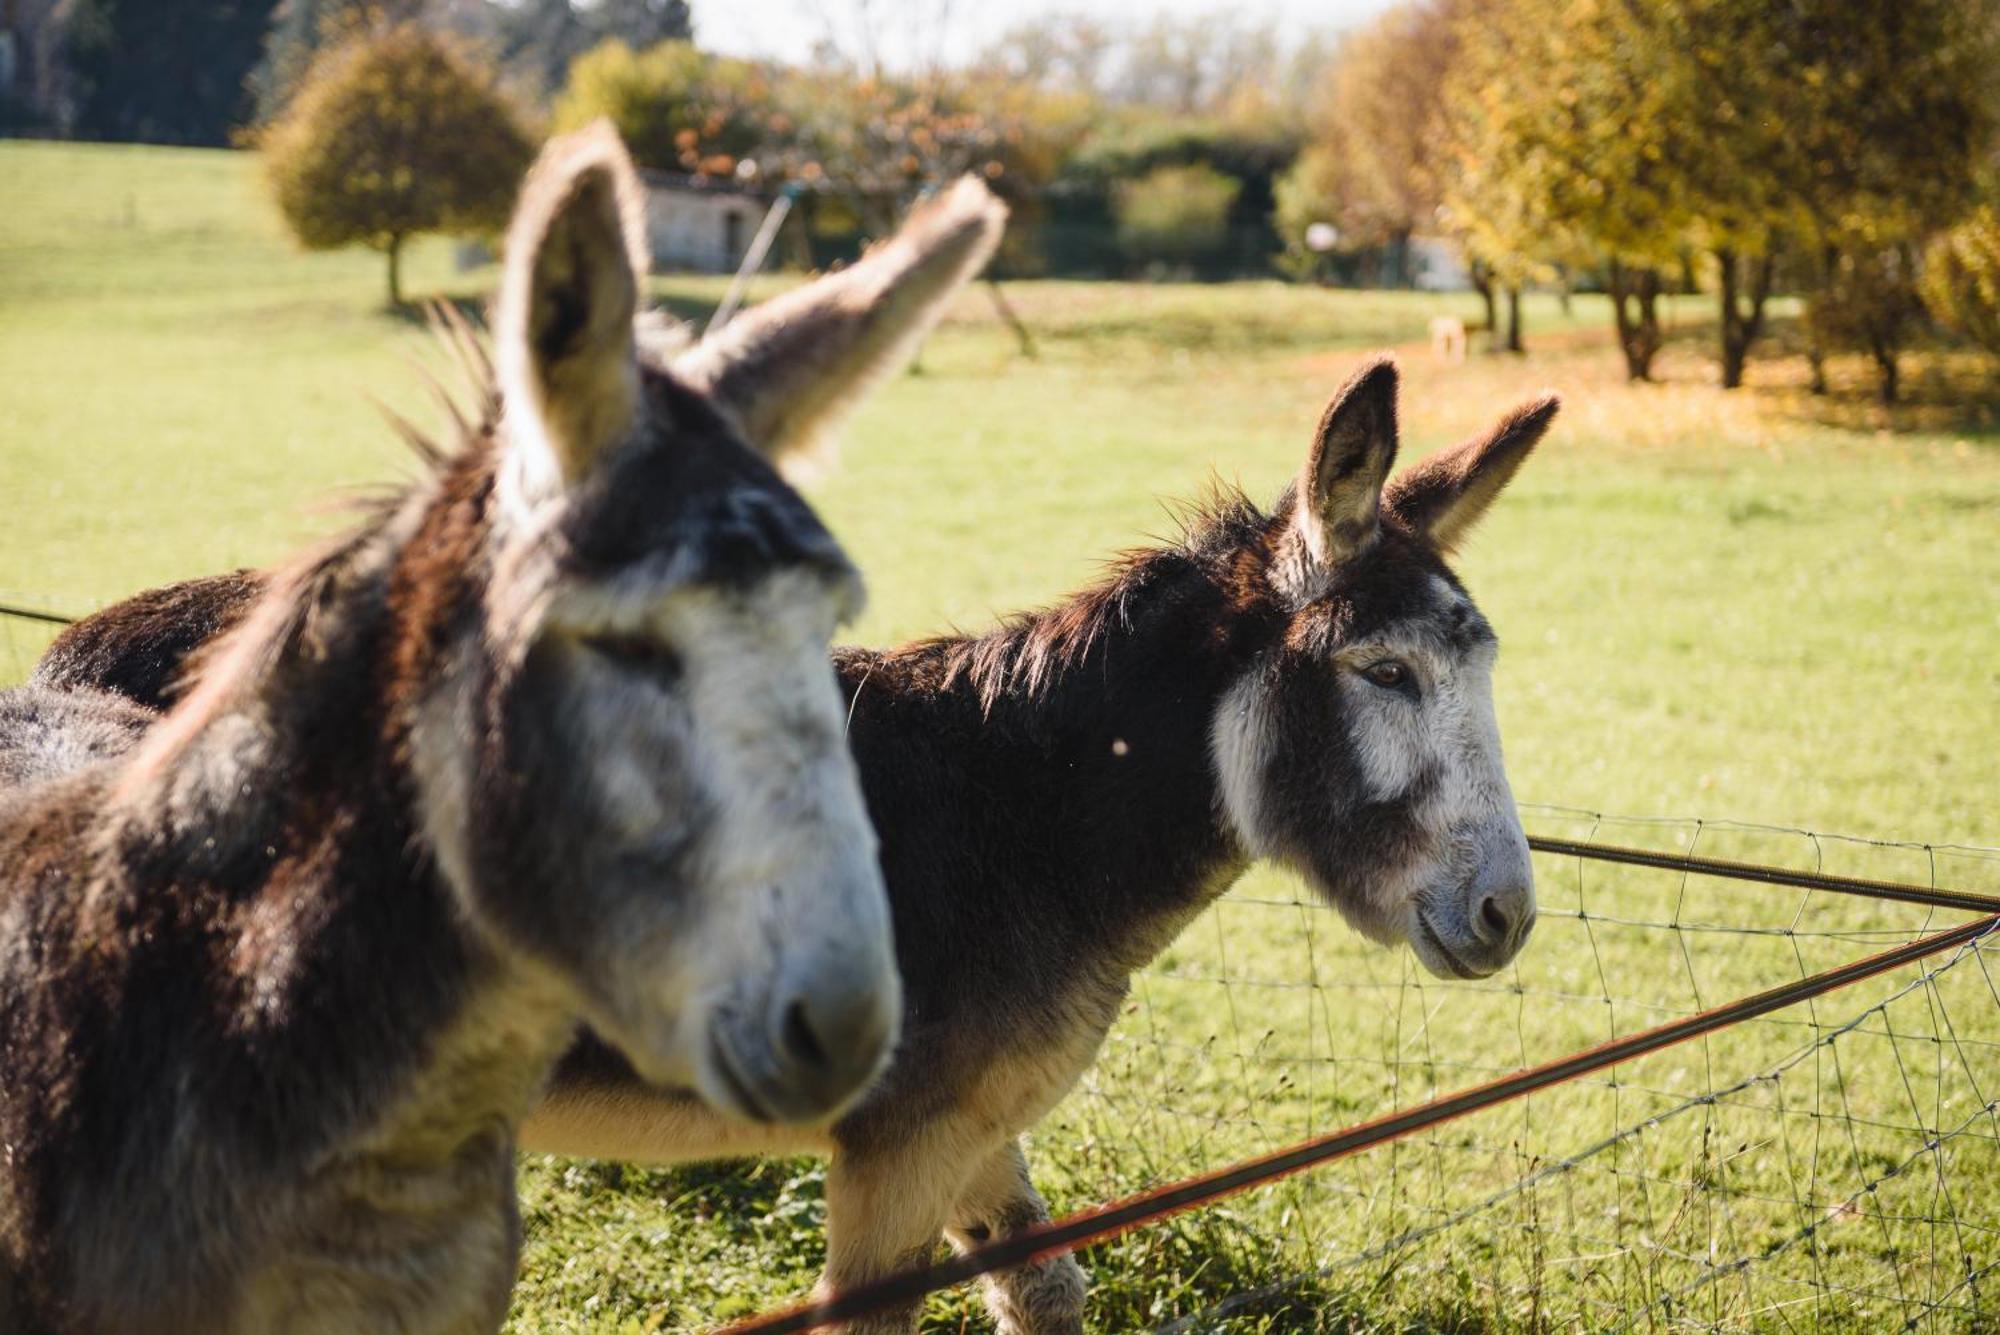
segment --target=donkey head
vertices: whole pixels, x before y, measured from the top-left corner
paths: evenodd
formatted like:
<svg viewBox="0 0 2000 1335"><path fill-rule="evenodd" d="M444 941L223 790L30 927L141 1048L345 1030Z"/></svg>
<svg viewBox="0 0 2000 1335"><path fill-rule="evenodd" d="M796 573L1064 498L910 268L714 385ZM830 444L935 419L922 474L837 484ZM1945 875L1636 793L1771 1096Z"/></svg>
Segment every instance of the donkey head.
<svg viewBox="0 0 2000 1335"><path fill-rule="evenodd" d="M652 1081L693 1086L718 1107L752 1119L810 1120L834 1114L882 1068L894 1045L901 1004L884 893L827 652L832 631L862 605L861 581L831 536L756 447L777 448L744 424L787 416L781 397L838 399L841 378L876 369L867 359L789 375L744 368L722 389L640 361L633 329L640 288L636 180L616 136L603 127L552 143L526 182L510 232L495 325L502 405L485 612L491 652L461 652L413 738L431 840L447 873L505 949L548 967L576 991L583 1015ZM984 212L965 242L983 260L1000 216ZM821 338L836 345L859 312L820 313Z"/></svg>
<svg viewBox="0 0 2000 1335"><path fill-rule="evenodd" d="M1276 641L1229 691L1215 719L1213 740L1226 814L1249 850L1295 867L1361 931L1386 945L1406 941L1429 970L1446 977L1484 977L1506 964L1524 944L1536 916L1530 861L1502 762L1492 698L1496 636L1443 559L1502 489L1546 429L1558 406L1553 397L1525 406L1483 438L1431 457L1391 482L1396 443L1396 369L1384 360L1355 375L1326 409L1302 475L1281 505L1264 579L1281 621Z"/></svg>

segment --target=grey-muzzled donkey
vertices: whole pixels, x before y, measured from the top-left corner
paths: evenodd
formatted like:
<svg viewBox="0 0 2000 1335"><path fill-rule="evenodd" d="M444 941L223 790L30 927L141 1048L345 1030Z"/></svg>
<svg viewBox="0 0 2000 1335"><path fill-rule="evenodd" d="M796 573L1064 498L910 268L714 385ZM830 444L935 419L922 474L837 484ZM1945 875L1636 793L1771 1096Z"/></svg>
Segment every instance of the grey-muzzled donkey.
<svg viewBox="0 0 2000 1335"><path fill-rule="evenodd" d="M682 1088L721 1125L822 1122L848 1106L890 1057L902 1011L882 882L826 645L861 591L842 550L763 456L825 429L863 385L891 368L996 243L1004 210L977 185L951 191L874 259L717 345L683 376L641 364L635 350L637 184L617 138L603 127L551 144L523 186L496 311L498 382L430 475L325 550L195 610L192 632L154 656L177 661L208 637L163 718L76 681L42 681L0 700L0 1328L12 1332L478 1331L499 1326L519 1247L512 1174L517 1126L583 1021L650 1080Z"/></svg>

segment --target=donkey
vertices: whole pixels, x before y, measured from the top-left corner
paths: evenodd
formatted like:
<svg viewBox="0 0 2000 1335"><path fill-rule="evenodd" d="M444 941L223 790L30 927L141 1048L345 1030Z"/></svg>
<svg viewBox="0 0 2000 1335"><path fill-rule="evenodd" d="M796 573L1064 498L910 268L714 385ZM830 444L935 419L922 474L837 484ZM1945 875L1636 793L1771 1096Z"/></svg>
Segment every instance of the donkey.
<svg viewBox="0 0 2000 1335"><path fill-rule="evenodd" d="M1487 436L1432 457L1394 479L1396 371L1380 362L1357 374L1326 410L1300 478L1268 514L1233 494L1209 507L1179 544L1130 554L1102 584L980 636L947 636L887 651L837 651L853 749L880 842L906 999L901 1041L891 1069L854 1109L822 1133L724 1124L688 1095L648 1086L613 1048L587 1034L567 1053L522 1138L530 1149L659 1161L799 1150L830 1153L827 1287L849 1288L929 1255L941 1233L961 1248L1047 1219L1017 1138L1069 1090L1098 1051L1130 980L1258 856L1290 866L1370 938L1407 944L1430 971L1462 979L1500 969L1525 943L1536 916L1529 858L1502 766L1489 685L1496 638L1444 561L1521 465L1557 411L1553 398L1522 407ZM988 1279L985 1301L1002 1332L1065 1332L1081 1328L1084 1275L1067 1256ZM143 655L148 633L107 621L77 630L122 659ZM894 1311L856 1329L908 1331L915 1311Z"/></svg>
<svg viewBox="0 0 2000 1335"><path fill-rule="evenodd" d="M68 748L0 797L0 1330L15 1332L467 1331L498 1328L519 1251L513 1175L516 1128L582 1019L649 1079L685 1089L722 1124L823 1121L848 1105L891 1054L902 1010L882 884L826 648L862 596L856 572L809 508L744 440L745 423L816 420L890 361L993 248L1003 212L982 189L954 192L875 268L881 291L796 306L791 341L769 340L697 385L637 364L636 180L617 138L603 127L551 144L528 177L511 227L496 319L499 385L434 472L328 548L216 603L211 625L235 624L202 654L176 706L129 746L83 688L33 685L12 697L33 726L6 739L16 754Z"/></svg>

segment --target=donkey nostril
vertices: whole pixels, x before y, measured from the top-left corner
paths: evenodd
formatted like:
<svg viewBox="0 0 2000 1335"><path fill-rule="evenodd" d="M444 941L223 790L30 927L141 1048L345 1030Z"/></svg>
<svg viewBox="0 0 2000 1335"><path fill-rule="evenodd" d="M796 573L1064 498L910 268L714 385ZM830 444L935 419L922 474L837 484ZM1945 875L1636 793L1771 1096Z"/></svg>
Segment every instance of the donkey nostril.
<svg viewBox="0 0 2000 1335"><path fill-rule="evenodd" d="M815 1068L824 1067L829 1059L810 1021L805 1003L801 1001L793 1001L785 1010L782 1031L782 1040L786 1054L799 1064Z"/></svg>
<svg viewBox="0 0 2000 1335"><path fill-rule="evenodd" d="M1501 906L1498 897L1489 896L1481 901L1480 911L1482 920L1487 927L1498 936L1504 937L1511 927L1509 916Z"/></svg>

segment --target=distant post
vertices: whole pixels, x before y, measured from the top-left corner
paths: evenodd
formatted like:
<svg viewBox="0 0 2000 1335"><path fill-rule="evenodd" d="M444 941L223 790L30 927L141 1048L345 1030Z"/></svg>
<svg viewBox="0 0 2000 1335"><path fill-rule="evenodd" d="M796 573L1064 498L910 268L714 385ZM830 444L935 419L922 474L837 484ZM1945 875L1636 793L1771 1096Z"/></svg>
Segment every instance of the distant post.
<svg viewBox="0 0 2000 1335"><path fill-rule="evenodd" d="M703 334L716 332L725 326L740 306L749 277L761 269L781 227L803 187L795 182L786 184L771 205L735 273L721 303L708 321Z"/></svg>

